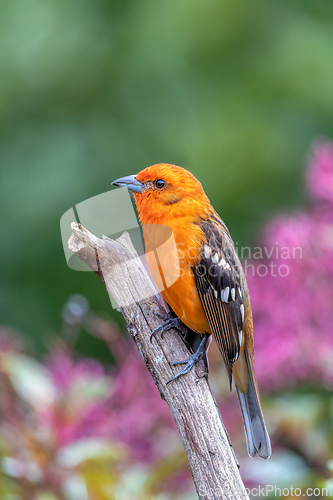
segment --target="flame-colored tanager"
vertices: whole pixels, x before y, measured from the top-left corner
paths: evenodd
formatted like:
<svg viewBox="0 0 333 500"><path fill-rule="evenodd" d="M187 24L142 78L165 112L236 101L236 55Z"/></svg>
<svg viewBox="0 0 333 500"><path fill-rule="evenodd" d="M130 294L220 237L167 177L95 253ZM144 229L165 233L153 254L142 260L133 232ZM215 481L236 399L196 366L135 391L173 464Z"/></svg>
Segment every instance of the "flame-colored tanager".
<svg viewBox="0 0 333 500"><path fill-rule="evenodd" d="M177 262L179 275L175 282L161 291L163 297L180 321L193 331L201 334L202 339L198 349L189 359L185 367L172 380L187 372L208 348L210 336L213 334L225 363L230 381L234 380L243 416L248 452L252 458L257 454L265 459L271 455L270 439L265 426L254 368L253 324L249 292L244 272L227 227L212 206L199 181L188 171L180 167L167 164L159 164L148 167L135 175L124 177L113 182L114 185L128 188L133 193L143 231L146 255L159 244L158 227L169 227L172 231L178 254ZM158 251L159 270L173 269L174 264L170 248L166 244L165 251ZM165 328L176 323L173 319L166 323ZM154 278L157 274L151 269Z"/></svg>

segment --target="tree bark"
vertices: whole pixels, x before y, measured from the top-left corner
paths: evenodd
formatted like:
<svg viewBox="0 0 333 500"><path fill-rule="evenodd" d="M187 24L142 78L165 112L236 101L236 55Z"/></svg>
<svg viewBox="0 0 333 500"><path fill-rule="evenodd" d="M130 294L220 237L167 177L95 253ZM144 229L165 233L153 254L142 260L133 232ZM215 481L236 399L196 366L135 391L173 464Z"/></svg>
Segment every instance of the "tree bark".
<svg viewBox="0 0 333 500"><path fill-rule="evenodd" d="M165 317L165 312L141 260L137 255L126 232L115 241L104 236L101 240L89 232L82 225L72 222L72 235L68 243L70 250L74 253L102 278L110 295L117 303L126 321L129 330L157 386L161 396L169 406L179 431L189 462L199 500L248 499L233 452L215 401L211 393L206 377L198 378L194 369L184 376L168 384L166 383L180 370L179 366L173 367L168 362L187 359L190 354L178 331L174 329L165 332L163 341L159 335L150 343L151 331L163 322L155 313Z"/></svg>

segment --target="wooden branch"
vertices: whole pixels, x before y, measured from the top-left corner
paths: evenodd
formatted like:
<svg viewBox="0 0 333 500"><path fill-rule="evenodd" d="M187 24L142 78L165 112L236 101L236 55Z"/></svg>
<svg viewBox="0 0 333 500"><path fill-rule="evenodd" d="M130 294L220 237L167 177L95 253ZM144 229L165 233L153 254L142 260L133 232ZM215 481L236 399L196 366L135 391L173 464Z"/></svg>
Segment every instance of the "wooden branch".
<svg viewBox="0 0 333 500"><path fill-rule="evenodd" d="M173 367L168 362L187 359L190 354L177 330L172 329L165 333L162 341L159 335L150 343L150 332L163 322L154 313L165 314L152 283L140 259L135 252L128 234L124 233L120 238L114 241L104 236L100 239L93 235L79 224L72 222L72 235L68 243L69 248L94 271L103 279L109 293L117 303L127 323L128 328L159 390L161 396L167 403L177 425L189 462L191 471L198 495L201 500L248 499L229 440L206 378L198 378L194 370L167 385L168 380L179 371L179 366Z"/></svg>

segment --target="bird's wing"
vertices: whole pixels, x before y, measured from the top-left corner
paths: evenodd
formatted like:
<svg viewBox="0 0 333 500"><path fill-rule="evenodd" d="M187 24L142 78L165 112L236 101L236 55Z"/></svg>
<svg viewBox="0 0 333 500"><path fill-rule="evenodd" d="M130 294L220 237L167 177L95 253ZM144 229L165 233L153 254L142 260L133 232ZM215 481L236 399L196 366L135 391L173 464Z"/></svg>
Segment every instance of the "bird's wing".
<svg viewBox="0 0 333 500"><path fill-rule="evenodd" d="M206 237L206 241L202 248L199 261L194 268L195 281L202 305L212 332L226 365L230 383L232 375L232 366L239 356L241 344L244 340L243 332L244 314L244 290L242 284L241 269L231 238L224 225L217 221L205 221L202 227Z"/></svg>

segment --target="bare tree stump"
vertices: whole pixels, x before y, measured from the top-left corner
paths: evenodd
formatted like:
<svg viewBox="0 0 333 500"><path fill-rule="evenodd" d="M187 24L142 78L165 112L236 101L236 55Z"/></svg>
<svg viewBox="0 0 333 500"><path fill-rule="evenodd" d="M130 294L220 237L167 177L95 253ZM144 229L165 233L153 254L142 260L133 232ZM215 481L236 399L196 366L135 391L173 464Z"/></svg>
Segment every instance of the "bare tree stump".
<svg viewBox="0 0 333 500"><path fill-rule="evenodd" d="M188 374L167 385L168 380L177 373L180 367L172 367L169 362L189 358L189 352L177 330L172 329L165 333L163 340L158 336L151 344L150 333L163 322L156 314L166 315L151 281L141 261L134 250L128 234L124 233L120 238L114 241L104 236L101 240L89 232L82 225L72 222L72 235L68 243L70 250L74 253L102 278L110 295L115 299L127 323L128 328L159 390L161 396L167 403L177 425L189 462L196 489L200 500L248 499L221 417L207 381L205 377L198 379L195 370L191 370Z"/></svg>

